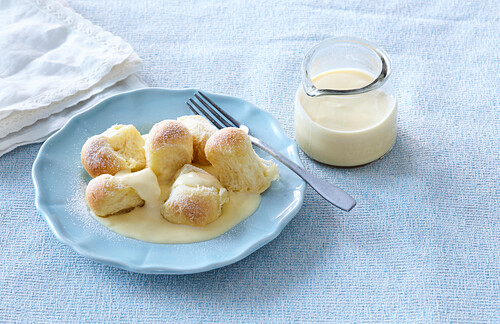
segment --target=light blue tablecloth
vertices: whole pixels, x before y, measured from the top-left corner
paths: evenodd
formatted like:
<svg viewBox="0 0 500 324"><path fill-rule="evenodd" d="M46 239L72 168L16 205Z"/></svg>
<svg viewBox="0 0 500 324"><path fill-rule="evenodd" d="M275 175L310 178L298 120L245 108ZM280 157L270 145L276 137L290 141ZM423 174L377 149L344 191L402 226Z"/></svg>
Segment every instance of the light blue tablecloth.
<svg viewBox="0 0 500 324"><path fill-rule="evenodd" d="M95 1L69 0L67 4L96 24L130 42L144 62L141 76L150 86L198 88L245 99L276 116L287 134L293 139L293 98L300 81L299 67L305 52L317 42L335 36L354 36L371 40L385 49L393 59L393 78L399 102L398 139L392 151L383 159L362 168L339 169L322 166L301 155L307 169L347 189L360 203L351 213L339 212L308 188L302 209L276 240L236 264L205 273L179 276L134 274L89 261L58 241L34 207L34 191L31 179L31 166L41 145L21 147L0 158L0 322L263 322L500 322L500 184L500 76L500 3L496 1L315 1L259 2L233 1Z"/></svg>

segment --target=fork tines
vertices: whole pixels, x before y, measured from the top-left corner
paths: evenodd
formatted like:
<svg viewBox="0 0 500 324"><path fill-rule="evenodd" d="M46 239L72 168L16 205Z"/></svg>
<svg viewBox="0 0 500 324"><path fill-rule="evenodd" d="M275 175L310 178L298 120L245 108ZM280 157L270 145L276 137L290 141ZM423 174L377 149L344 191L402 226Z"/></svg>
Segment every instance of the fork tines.
<svg viewBox="0 0 500 324"><path fill-rule="evenodd" d="M204 116L212 122L216 127L220 129L226 127L240 127L241 123L239 122L231 116L202 92L199 91L193 95L205 108L205 109L201 106L191 97L186 103L190 109L193 113Z"/></svg>

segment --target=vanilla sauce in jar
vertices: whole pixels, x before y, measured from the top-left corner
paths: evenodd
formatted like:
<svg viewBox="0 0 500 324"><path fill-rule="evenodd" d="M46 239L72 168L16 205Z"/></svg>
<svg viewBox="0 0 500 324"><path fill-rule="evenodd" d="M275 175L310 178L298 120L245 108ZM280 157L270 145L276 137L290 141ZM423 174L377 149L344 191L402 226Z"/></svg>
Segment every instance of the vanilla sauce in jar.
<svg viewBox="0 0 500 324"><path fill-rule="evenodd" d="M302 85L298 89L295 100L295 136L299 145L307 155L320 162L336 166L349 167L363 165L378 159L391 149L396 139L397 104L391 85L387 80L390 73L390 62L386 53L369 42L353 38L338 38L325 41L312 48L304 60L303 67Z"/></svg>

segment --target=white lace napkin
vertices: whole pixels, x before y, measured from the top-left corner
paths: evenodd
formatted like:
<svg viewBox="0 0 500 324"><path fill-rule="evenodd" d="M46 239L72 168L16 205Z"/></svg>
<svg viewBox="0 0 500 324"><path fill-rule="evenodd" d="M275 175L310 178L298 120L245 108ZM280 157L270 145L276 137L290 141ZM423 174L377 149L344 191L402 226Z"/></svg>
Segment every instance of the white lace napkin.
<svg viewBox="0 0 500 324"><path fill-rule="evenodd" d="M133 74L140 69L140 59L128 43L92 24L69 8L54 0L0 0L0 156L18 146L43 140L58 129L73 115L88 108L103 98L112 94L146 86L139 78Z"/></svg>

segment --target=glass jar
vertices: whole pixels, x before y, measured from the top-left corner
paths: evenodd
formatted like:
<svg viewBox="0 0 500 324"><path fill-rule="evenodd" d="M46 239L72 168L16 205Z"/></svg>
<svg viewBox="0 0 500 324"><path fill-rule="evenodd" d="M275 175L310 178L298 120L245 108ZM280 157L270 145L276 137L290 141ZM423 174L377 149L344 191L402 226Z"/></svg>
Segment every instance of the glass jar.
<svg viewBox="0 0 500 324"><path fill-rule="evenodd" d="M388 152L395 143L397 130L397 103L392 86L388 80L392 67L388 56L384 51L368 41L356 38L334 38L319 43L308 52L302 63L302 83L295 96L295 134L298 144L307 155L320 162L336 166L348 167L366 164L379 158Z"/></svg>

